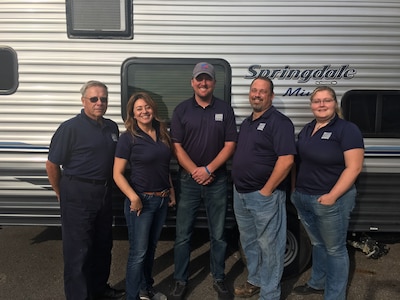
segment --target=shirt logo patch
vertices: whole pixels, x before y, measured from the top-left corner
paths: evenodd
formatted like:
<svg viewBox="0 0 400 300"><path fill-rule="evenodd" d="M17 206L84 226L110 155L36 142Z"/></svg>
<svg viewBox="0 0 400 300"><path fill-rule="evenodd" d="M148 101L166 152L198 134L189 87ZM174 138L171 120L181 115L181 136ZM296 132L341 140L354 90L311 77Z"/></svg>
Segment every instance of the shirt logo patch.
<svg viewBox="0 0 400 300"><path fill-rule="evenodd" d="M118 140L118 138L116 134L112 133L111 136L112 140L115 142L119 141Z"/></svg>
<svg viewBox="0 0 400 300"><path fill-rule="evenodd" d="M330 138L332 134L332 132L324 132L321 137L321 139L325 139L326 140L330 139Z"/></svg>
<svg viewBox="0 0 400 300"><path fill-rule="evenodd" d="M215 121L221 122L222 120L223 122L223 114L215 114Z"/></svg>
<svg viewBox="0 0 400 300"><path fill-rule="evenodd" d="M266 125L266 123L259 123L258 128L257 126L257 130L262 131L263 131Z"/></svg>

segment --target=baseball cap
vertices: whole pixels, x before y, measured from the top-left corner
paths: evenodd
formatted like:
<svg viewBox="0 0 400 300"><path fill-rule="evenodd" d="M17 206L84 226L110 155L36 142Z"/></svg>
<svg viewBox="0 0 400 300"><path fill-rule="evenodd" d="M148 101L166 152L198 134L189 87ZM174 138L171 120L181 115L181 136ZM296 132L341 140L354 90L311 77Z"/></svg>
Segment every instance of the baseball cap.
<svg viewBox="0 0 400 300"><path fill-rule="evenodd" d="M201 62L197 64L196 65L193 70L193 78L195 78L201 74L206 74L210 76L214 81L215 77L215 73L213 65L210 64L206 62Z"/></svg>

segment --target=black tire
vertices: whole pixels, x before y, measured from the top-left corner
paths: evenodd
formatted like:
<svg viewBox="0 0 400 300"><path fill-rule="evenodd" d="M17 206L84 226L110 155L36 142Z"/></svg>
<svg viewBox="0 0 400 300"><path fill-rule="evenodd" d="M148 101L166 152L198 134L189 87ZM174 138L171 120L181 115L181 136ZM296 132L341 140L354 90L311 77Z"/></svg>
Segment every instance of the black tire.
<svg viewBox="0 0 400 300"><path fill-rule="evenodd" d="M300 221L298 220L297 215L288 211L287 220L287 238L284 261L284 266L283 279L287 279L298 275L302 273L308 266L310 262L312 251L312 247L309 239ZM239 251L243 262L246 266L246 258L239 239Z"/></svg>

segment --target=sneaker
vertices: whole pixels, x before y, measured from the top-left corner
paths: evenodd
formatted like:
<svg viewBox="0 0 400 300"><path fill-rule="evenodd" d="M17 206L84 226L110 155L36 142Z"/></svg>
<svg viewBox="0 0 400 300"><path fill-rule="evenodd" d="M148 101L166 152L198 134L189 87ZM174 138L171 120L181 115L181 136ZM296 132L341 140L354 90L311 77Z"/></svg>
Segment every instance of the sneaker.
<svg viewBox="0 0 400 300"><path fill-rule="evenodd" d="M140 290L139 295L140 300L151 300L149 296L147 291Z"/></svg>
<svg viewBox="0 0 400 300"><path fill-rule="evenodd" d="M150 300L167 300L167 296L162 293L157 291L152 287L147 290L148 296Z"/></svg>
<svg viewBox="0 0 400 300"><path fill-rule="evenodd" d="M234 291L234 295L241 298L249 298L256 294L260 292L260 287L253 285L250 283L246 281L245 283L237 287L235 287Z"/></svg>
<svg viewBox="0 0 400 300"><path fill-rule="evenodd" d="M218 294L218 299L223 300L233 299L232 295L226 287L224 280L214 280L213 285L214 290L216 290Z"/></svg>
<svg viewBox="0 0 400 300"><path fill-rule="evenodd" d="M324 292L324 290L320 289L315 289L311 287L307 284L299 286L298 286L293 289L293 293L299 295L304 295L319 294L323 294Z"/></svg>
<svg viewBox="0 0 400 300"><path fill-rule="evenodd" d="M170 295L170 300L182 300L185 298L183 298L186 292L187 288L186 283L181 281L176 281L175 284L174 288Z"/></svg>

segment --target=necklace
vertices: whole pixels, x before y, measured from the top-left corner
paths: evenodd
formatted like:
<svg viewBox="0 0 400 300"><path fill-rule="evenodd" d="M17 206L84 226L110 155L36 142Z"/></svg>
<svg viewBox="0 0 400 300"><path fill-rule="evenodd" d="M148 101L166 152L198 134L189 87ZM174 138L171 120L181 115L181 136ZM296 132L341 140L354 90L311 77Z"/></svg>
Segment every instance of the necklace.
<svg viewBox="0 0 400 300"><path fill-rule="evenodd" d="M324 127L329 124L329 122L334 118L332 118L328 119L328 120L321 123L316 122L314 129L312 133L312 135L316 133L317 131L323 127Z"/></svg>
<svg viewBox="0 0 400 300"><path fill-rule="evenodd" d="M329 122L328 120L328 122L320 123L321 124L316 123L314 130L315 131L317 131L321 128L326 126Z"/></svg>

